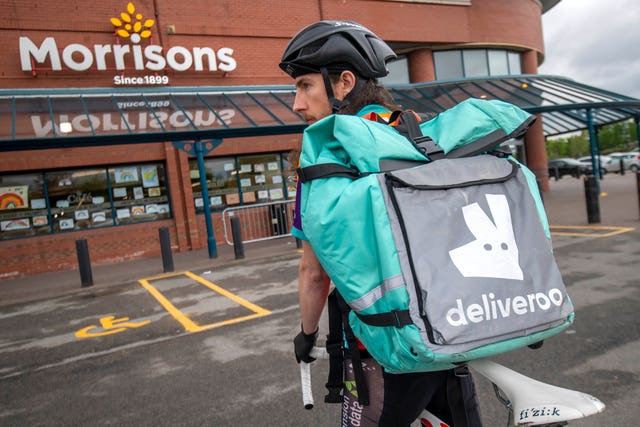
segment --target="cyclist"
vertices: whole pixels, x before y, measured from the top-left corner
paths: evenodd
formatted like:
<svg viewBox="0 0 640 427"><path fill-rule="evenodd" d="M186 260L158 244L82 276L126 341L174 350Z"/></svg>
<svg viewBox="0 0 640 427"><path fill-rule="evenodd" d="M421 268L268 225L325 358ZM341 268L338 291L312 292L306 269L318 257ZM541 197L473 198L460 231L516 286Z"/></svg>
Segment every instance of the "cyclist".
<svg viewBox="0 0 640 427"><path fill-rule="evenodd" d="M295 80L296 95L293 107L310 125L331 114L350 114L368 118L389 116L392 111L398 109L389 92L378 83L377 79L388 75L386 63L397 57L392 49L375 34L360 24L344 21L319 21L300 30L290 41L283 54L280 67ZM345 360L345 387L343 391L342 426L409 426L425 408L452 426L481 426L478 402L473 381L469 374L458 376L453 370L433 372L401 374L388 374L359 344L361 361L370 403L365 406L359 404L356 397L350 393L354 368L349 359ZM294 338L294 348L297 361L312 362L309 353L316 340L320 318L329 294L330 280L304 235L300 217L301 188L299 183L292 234L302 240L304 250L299 267L299 299L302 331Z"/></svg>

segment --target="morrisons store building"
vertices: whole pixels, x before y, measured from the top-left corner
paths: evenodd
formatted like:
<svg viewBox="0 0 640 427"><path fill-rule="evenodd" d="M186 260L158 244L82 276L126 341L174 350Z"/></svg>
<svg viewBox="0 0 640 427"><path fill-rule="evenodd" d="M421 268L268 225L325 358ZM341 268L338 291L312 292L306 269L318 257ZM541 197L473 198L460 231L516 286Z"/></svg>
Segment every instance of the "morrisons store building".
<svg viewBox="0 0 640 427"><path fill-rule="evenodd" d="M295 197L295 175L288 156L299 147L305 123L291 110L294 94L291 80L277 66L280 55L292 35L305 25L320 19L351 19L366 25L389 43L399 55L384 83L390 87L400 105L437 113L471 96L525 104L535 114L548 114L529 131L519 153L546 183L544 136L587 127L583 112L556 118L546 108L560 99L544 97L560 88L567 99L579 91L568 80L536 77L537 67L543 56L541 15L558 1L520 0L452 0L448 1L340 0L311 1L283 0L277 2L217 1L122 0L47 2L22 0L1 2L0 9L2 60L0 78L0 279L77 267L76 240L87 240L93 263L107 263L161 254L157 230L168 229L173 252L201 249L225 243L225 210L267 204L266 234L286 234L290 225L290 203ZM612 110L608 122L629 117ZM580 87L587 98L592 87Z"/></svg>

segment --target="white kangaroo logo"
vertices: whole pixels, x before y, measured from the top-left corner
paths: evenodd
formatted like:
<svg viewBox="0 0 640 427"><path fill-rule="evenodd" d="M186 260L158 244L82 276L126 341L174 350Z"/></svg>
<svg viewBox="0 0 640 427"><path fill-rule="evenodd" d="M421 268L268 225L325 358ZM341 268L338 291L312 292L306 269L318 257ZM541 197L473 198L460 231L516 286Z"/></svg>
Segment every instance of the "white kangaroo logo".
<svg viewBox="0 0 640 427"><path fill-rule="evenodd" d="M476 202L462 208L464 219L467 226L474 236L476 240L449 251L450 257L457 268L464 277L479 277L523 280L523 273L518 262L518 250L515 239L509 206L506 197L502 195L486 194L486 198L493 218L493 222Z"/></svg>

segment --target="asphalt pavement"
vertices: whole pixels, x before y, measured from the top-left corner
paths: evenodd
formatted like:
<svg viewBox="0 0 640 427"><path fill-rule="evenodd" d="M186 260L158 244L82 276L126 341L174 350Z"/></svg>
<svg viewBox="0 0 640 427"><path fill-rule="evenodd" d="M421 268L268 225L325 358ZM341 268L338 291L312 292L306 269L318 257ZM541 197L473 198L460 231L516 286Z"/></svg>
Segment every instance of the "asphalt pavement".
<svg viewBox="0 0 640 427"><path fill-rule="evenodd" d="M599 182L601 191L599 199L600 223L590 223L586 204L584 178L565 177L558 180L550 179L550 190L542 194L555 244L559 245L565 236L578 237L582 235L616 233L615 226L621 229L632 228L640 229L640 178L634 173L628 172L624 175L608 174ZM0 306L46 299L71 293L94 292L102 288L137 282L141 278L164 273L163 259L159 256L137 260L91 266L93 285L89 287L82 287L80 272L76 269L10 279L0 280ZM271 258L295 257L300 255L295 239L291 236L244 244L244 258L238 259L232 246L217 244L218 257L210 258L206 249L176 253L172 255L174 271L204 271L236 265L246 265ZM614 227L609 229L597 227Z"/></svg>
<svg viewBox="0 0 640 427"><path fill-rule="evenodd" d="M291 353L291 340L298 328L296 272L300 252L293 237L244 244L244 259L236 259L233 247L218 245L218 258L210 259L207 249L173 254L174 270L185 274L164 275L162 257L92 267L94 286L82 288L78 269L0 281L0 317L4 332L0 344L0 425L199 425L219 426L242 425L336 425L340 406L319 404L310 412L301 408L297 365ZM640 254L640 209L636 174L607 175L600 185L600 223L588 223L583 179L567 178L552 180L544 198L551 226L556 258L576 310L577 321L557 338L549 339L540 350L523 349L496 356L497 361L535 379L594 394L608 405L606 412L571 424L582 427L605 425L633 426L640 417L637 356L640 346L638 275L636 271ZM485 425L504 425L505 415L486 380L476 377ZM316 400L321 399L327 366L320 364L314 369Z"/></svg>

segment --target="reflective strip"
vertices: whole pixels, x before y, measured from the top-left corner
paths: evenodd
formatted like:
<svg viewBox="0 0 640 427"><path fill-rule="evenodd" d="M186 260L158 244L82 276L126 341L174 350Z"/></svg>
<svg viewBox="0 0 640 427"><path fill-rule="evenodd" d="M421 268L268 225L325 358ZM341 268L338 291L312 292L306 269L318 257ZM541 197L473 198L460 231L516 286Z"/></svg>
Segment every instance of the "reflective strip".
<svg viewBox="0 0 640 427"><path fill-rule="evenodd" d="M348 303L351 308L356 311L361 311L369 307L384 296L386 292L405 286L405 283L402 274L400 274L384 280L380 285L361 297Z"/></svg>

